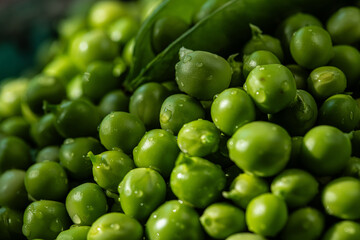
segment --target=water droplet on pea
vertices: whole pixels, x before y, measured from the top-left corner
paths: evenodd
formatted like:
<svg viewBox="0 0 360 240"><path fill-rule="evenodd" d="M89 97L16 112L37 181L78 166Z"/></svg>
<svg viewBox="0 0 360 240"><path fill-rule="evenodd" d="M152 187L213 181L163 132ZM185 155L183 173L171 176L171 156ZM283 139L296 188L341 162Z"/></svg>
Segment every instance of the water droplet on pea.
<svg viewBox="0 0 360 240"><path fill-rule="evenodd" d="M188 55L186 55L183 59L183 63L186 63L192 60L192 57Z"/></svg>
<svg viewBox="0 0 360 240"><path fill-rule="evenodd" d="M209 75L207 78L208 82L209 81L213 79L213 75Z"/></svg>
<svg viewBox="0 0 360 240"><path fill-rule="evenodd" d="M120 230L120 225L116 223L112 223L111 225L110 223L110 228L111 228L115 230Z"/></svg>
<svg viewBox="0 0 360 240"><path fill-rule="evenodd" d="M354 119L354 114L351 110L350 113L350 117L349 115L351 121L352 120Z"/></svg>
<svg viewBox="0 0 360 240"><path fill-rule="evenodd" d="M202 62L198 62L197 64L196 62L196 67L200 68L203 67L204 64Z"/></svg>
<svg viewBox="0 0 360 240"><path fill-rule="evenodd" d="M172 117L172 112L167 110L168 111L164 111L160 116L160 121L163 123L168 123Z"/></svg>
<svg viewBox="0 0 360 240"><path fill-rule="evenodd" d="M255 92L255 98L257 102L262 103L266 100L266 95L264 91L264 90L261 89Z"/></svg>

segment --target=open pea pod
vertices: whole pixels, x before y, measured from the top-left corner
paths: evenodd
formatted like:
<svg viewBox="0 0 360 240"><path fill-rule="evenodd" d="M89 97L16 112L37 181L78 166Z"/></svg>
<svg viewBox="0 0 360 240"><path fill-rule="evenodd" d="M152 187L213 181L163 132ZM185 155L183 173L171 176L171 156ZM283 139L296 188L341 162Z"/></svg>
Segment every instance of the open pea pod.
<svg viewBox="0 0 360 240"><path fill-rule="evenodd" d="M283 17L294 12L302 10L309 10L313 11L322 6L321 11L325 12L327 7L332 5L328 1L322 0L294 0L290 1L286 0L231 0L202 20L200 21L173 42L153 59L144 67L143 65L133 66L138 72L141 67L140 73L136 76L130 73L125 83L125 87L130 90L134 89L142 83L152 81L162 81L174 78L174 66L178 59L179 48L184 47L195 50L202 50L226 56L239 50L242 46L251 36L251 32L249 27L249 23L256 25L265 30L274 29L276 26L276 22L280 21ZM341 0L330 0L330 2L336 2Z"/></svg>
<svg viewBox="0 0 360 240"><path fill-rule="evenodd" d="M198 9L207 1L205 0L164 0L145 21L142 25L136 37L135 42L133 57L133 66L130 71L129 78L135 77L140 73L141 69L147 65L152 59L156 57L156 53L153 51L152 42L152 37L153 27L157 20L163 17L168 16L178 17L180 18L190 25L192 21L193 16Z"/></svg>

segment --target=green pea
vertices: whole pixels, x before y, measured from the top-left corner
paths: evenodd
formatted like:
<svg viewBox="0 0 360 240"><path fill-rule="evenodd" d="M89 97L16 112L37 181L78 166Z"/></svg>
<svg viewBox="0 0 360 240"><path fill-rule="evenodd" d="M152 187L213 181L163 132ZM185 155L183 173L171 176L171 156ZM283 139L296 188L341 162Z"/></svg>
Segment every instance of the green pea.
<svg viewBox="0 0 360 240"><path fill-rule="evenodd" d="M235 204L245 210L247 206L252 199L264 193L270 192L269 186L267 182L263 179L259 177L245 173L241 173L232 182L230 186L229 191L223 192L223 196L227 199L231 200Z"/></svg>
<svg viewBox="0 0 360 240"><path fill-rule="evenodd" d="M335 127L323 125L324 126L316 126L306 133L303 139L303 143L301 148L300 159L301 164L312 173L321 176L332 176L342 171L350 157L351 153L351 143L349 139L345 134Z"/></svg>
<svg viewBox="0 0 360 240"><path fill-rule="evenodd" d="M302 27L295 32L292 36L290 43L290 49L291 55L297 64L303 67L310 69L314 69L321 66L326 65L330 61L333 56L332 41L329 33L321 27L315 25L313 26L306 26Z"/></svg>
<svg viewBox="0 0 360 240"><path fill-rule="evenodd" d="M165 178L169 178L171 172L175 165L175 162L178 156L179 150L175 136L169 132L162 129L154 129L149 131L143 136L138 145L134 148L133 153L134 161L136 166L142 168L151 168L157 171Z"/></svg>
<svg viewBox="0 0 360 240"><path fill-rule="evenodd" d="M70 80L69 81L66 86L66 94L68 99L70 100L74 100L82 97L83 95L82 85L82 81L83 75L82 74L78 74Z"/></svg>
<svg viewBox="0 0 360 240"><path fill-rule="evenodd" d="M105 194L102 190L101 187L94 183L84 183L72 189L67 195L65 203L67 212L71 218L74 224L81 225L90 226L96 220L107 212L107 202Z"/></svg>
<svg viewBox="0 0 360 240"><path fill-rule="evenodd" d="M260 235L259 235L252 233L237 233L232 235L225 239L228 240L266 240L265 238Z"/></svg>
<svg viewBox="0 0 360 240"><path fill-rule="evenodd" d="M349 132L353 130L358 127L360 119L360 108L356 101L352 96L344 94L336 94L326 99L321 106L319 110L318 124L323 125L330 125L336 127L341 130L345 132Z"/></svg>
<svg viewBox="0 0 360 240"><path fill-rule="evenodd" d="M74 226L67 230L63 231L59 234L55 240L85 240L87 239L87 235L89 231L90 227L88 226Z"/></svg>
<svg viewBox="0 0 360 240"><path fill-rule="evenodd" d="M200 51L193 51L182 47L179 52L180 60L175 66L176 81L180 90L191 96L201 100L210 100L217 94L229 87L231 79L232 72L230 64L223 58L210 52Z"/></svg>
<svg viewBox="0 0 360 240"><path fill-rule="evenodd" d="M18 137L26 141L30 141L30 126L29 122L27 122L25 118L21 116L14 116L5 119L1 122L0 127L0 132L1 132L7 135L10 135Z"/></svg>
<svg viewBox="0 0 360 240"><path fill-rule="evenodd" d="M35 123L31 124L30 133L32 138L35 142L38 147L43 147L51 145L57 145L59 144L63 141L63 137L60 135L55 126L56 116L52 113L48 113L44 115Z"/></svg>
<svg viewBox="0 0 360 240"><path fill-rule="evenodd" d="M59 156L59 147L57 146L49 146L42 148L37 154L35 160L36 164L37 163L45 161L51 161L58 162L60 161Z"/></svg>
<svg viewBox="0 0 360 240"><path fill-rule="evenodd" d="M218 202L211 205L206 208L200 218L200 221L204 229L209 236L216 239L223 239L235 233L244 231L246 227L245 220L245 215L244 211L230 204L222 202Z"/></svg>
<svg viewBox="0 0 360 240"><path fill-rule="evenodd" d="M284 227L287 221L288 217L288 212L287 207L285 201L281 198L269 193L265 193L252 199L247 207L246 212L246 220L249 230L255 233L259 234L263 236L276 236Z"/></svg>
<svg viewBox="0 0 360 240"><path fill-rule="evenodd" d="M28 144L21 139L17 137L13 136L8 136L0 139L0 173L13 168L26 170L30 166L32 162L30 152L30 148Z"/></svg>
<svg viewBox="0 0 360 240"><path fill-rule="evenodd" d="M307 205L315 196L318 192L319 184L313 176L307 172L300 169L286 169L274 178L271 184L271 190L273 194L284 199L288 207L295 208L303 207Z"/></svg>
<svg viewBox="0 0 360 240"><path fill-rule="evenodd" d="M280 62L278 58L271 52L266 50L259 50L253 52L249 55L245 55L244 57L243 70L242 72L245 79L246 79L248 75L255 67L260 65L275 64L280 64Z"/></svg>
<svg viewBox="0 0 360 240"><path fill-rule="evenodd" d="M131 153L133 149L139 142L145 133L146 130L144 125L138 117L133 114L125 112L117 111L109 114L103 119L101 123L99 128L99 132L100 142L104 145L107 150L120 149L126 153Z"/></svg>
<svg viewBox="0 0 360 240"><path fill-rule="evenodd" d="M257 176L265 177L269 176L273 176L282 170L289 160L291 151L291 138L287 132L281 127L272 123L260 121L255 121L245 125L238 129L228 142L227 147L228 145L230 159L245 172L249 172Z"/></svg>
<svg viewBox="0 0 360 240"><path fill-rule="evenodd" d="M119 190L119 200L122 208L125 214L141 221L146 220L153 211L160 205L165 201L166 189L166 184L164 180L160 174L156 171L150 168L137 168L128 172L124 178L119 185L118 192Z"/></svg>
<svg viewBox="0 0 360 240"><path fill-rule="evenodd" d="M133 51L135 44L135 37L131 38L125 45L122 53L122 57L128 66L131 66L133 63Z"/></svg>
<svg viewBox="0 0 360 240"><path fill-rule="evenodd" d="M350 221L339 221L331 226L325 233L325 234L322 239L323 240L356 240L360 238L360 224L356 222Z"/></svg>
<svg viewBox="0 0 360 240"><path fill-rule="evenodd" d="M360 203L358 200L360 196L360 182L358 179L351 177L341 177L336 179L335 179L326 185L322 193L322 202L325 209L328 214L342 219L349 220L353 220L360 219Z"/></svg>
<svg viewBox="0 0 360 240"><path fill-rule="evenodd" d="M204 119L205 115L205 111L199 101L192 97L185 94L175 94L166 98L163 103L161 107L160 114L160 124L162 129L169 131L176 135L184 124L198 119Z"/></svg>
<svg viewBox="0 0 360 240"><path fill-rule="evenodd" d="M48 64L47 64L43 70L43 74L54 77L60 80L64 83L66 84L67 83L74 77L78 74L79 71L69 56L65 55L60 55L53 60Z"/></svg>
<svg viewBox="0 0 360 240"><path fill-rule="evenodd" d="M94 178L95 182L101 187L105 189L113 192L117 192L118 185L122 181L124 177L131 169L135 168L134 162L129 156L124 153L120 151L105 151L98 155L95 155L90 151L87 155L92 162L93 166L92 171Z"/></svg>
<svg viewBox="0 0 360 240"><path fill-rule="evenodd" d="M136 240L141 240L143 233L143 229L140 223L135 219L122 213L107 213L100 217L92 224L87 236L87 240L115 240L119 239Z"/></svg>
<svg viewBox="0 0 360 240"><path fill-rule="evenodd" d="M89 11L88 20L90 26L97 28L104 28L108 26L117 19L127 15L126 9L124 4L121 2L114 1L110 0L106 0L108 1L95 2L91 7Z"/></svg>
<svg viewBox="0 0 360 240"><path fill-rule="evenodd" d="M283 127L293 136L302 136L315 125L318 115L318 109L315 100L312 95L304 90L297 90L295 100L289 106L277 113L268 115L269 121L273 122Z"/></svg>
<svg viewBox="0 0 360 240"><path fill-rule="evenodd" d="M129 97L121 90L113 90L106 94L102 97L98 106L100 112L102 117L103 118L112 112L117 111L122 111L127 112L129 108Z"/></svg>
<svg viewBox="0 0 360 240"><path fill-rule="evenodd" d="M288 64L290 65L286 65L286 66L293 74L296 84L296 88L306 90L307 88L307 79L309 74L307 70L304 68L296 64Z"/></svg>
<svg viewBox="0 0 360 240"><path fill-rule="evenodd" d="M129 112L135 115L140 118L145 125L147 129L152 129L160 127L159 116L162 104L166 98L170 95L169 91L162 85L159 83L153 82L149 82L151 83L146 83L137 88L134 92L130 98L129 107Z"/></svg>
<svg viewBox="0 0 360 240"><path fill-rule="evenodd" d="M27 197L27 193L24 182L25 175L25 171L16 169L11 169L4 172L0 175L0 205L5 207L9 207L13 209L18 209L20 210L25 209L29 202Z"/></svg>
<svg viewBox="0 0 360 240"><path fill-rule="evenodd" d="M132 17L130 17L124 16L115 21L110 25L108 29L108 33L112 41L117 43L121 45L123 45L127 42L133 37L135 36L139 29L139 23Z"/></svg>
<svg viewBox="0 0 360 240"><path fill-rule="evenodd" d="M46 240L52 240L56 238L59 233L69 228L71 223L71 221L66 211L65 205L60 202L48 200L42 200L31 203L27 208L24 213L23 225L22 230L23 234L29 239L33 239L40 238Z"/></svg>
<svg viewBox="0 0 360 240"><path fill-rule="evenodd" d="M199 220L199 216L195 209L186 204L176 200L171 200L163 204L152 213L145 225L146 235L147 239L152 240L167 240L171 239L202 240L204 239L204 234Z"/></svg>
<svg viewBox="0 0 360 240"><path fill-rule="evenodd" d="M255 67L249 74L244 85L244 88L254 101L256 105L262 112L267 113L275 113L280 111L290 105L294 101L296 94L296 83L292 73L289 69L284 66L280 64L269 64Z"/></svg>
<svg viewBox="0 0 360 240"><path fill-rule="evenodd" d="M99 141L94 138L88 137L90 138L81 137L83 138L72 138L66 139L60 147L59 152L59 158L62 165L67 171L72 179L80 180L84 180L92 178L92 164L90 160L87 156L87 152L91 151L95 154L99 154L105 150L103 146L101 145Z"/></svg>
<svg viewBox="0 0 360 240"><path fill-rule="evenodd" d="M360 30L359 26L360 20L360 8L353 6L344 6L346 7L339 8L336 12L331 15L327 21L326 27L330 34L334 42L338 44L352 44L358 42L360 39Z"/></svg>
<svg viewBox="0 0 360 240"><path fill-rule="evenodd" d="M21 102L24 94L26 93L29 80L25 78L19 78L14 80L6 81L2 81L1 83L0 94L0 116L4 118L21 114Z"/></svg>
<svg viewBox="0 0 360 240"><path fill-rule="evenodd" d="M209 15L216 10L226 3L227 3L227 0L211 0L205 2L196 13L193 18L193 22L196 23L207 17Z"/></svg>
<svg viewBox="0 0 360 240"><path fill-rule="evenodd" d="M86 29L86 20L84 16L80 16L76 15L74 16L73 16L60 20L59 24L57 28L60 38L65 39L63 40L67 41L71 40L71 37L75 35L77 33Z"/></svg>
<svg viewBox="0 0 360 240"><path fill-rule="evenodd" d="M0 207L0 225L4 226L5 228L6 233L4 233L4 235L0 235L3 240L5 235L5 240L9 239L16 240L20 240L25 239L24 235L22 234L23 218L23 212L21 211L15 210L11 208L4 207ZM7 239L6 235L9 235Z"/></svg>
<svg viewBox="0 0 360 240"><path fill-rule="evenodd" d="M351 157L347 163L347 164L343 172L344 177L345 176L348 176L360 179L360 158L358 157Z"/></svg>
<svg viewBox="0 0 360 240"><path fill-rule="evenodd" d="M301 208L291 213L285 226L281 233L281 239L286 240L301 240L305 239L310 240L314 240L319 239L324 229L325 225L325 219L323 213L316 209L308 207L304 208Z"/></svg>
<svg viewBox="0 0 360 240"><path fill-rule="evenodd" d="M189 157L181 154L176 162L176 165L171 174L170 181L171 190L175 195L179 199L188 203L195 207L201 208L205 208L220 197L221 193L225 186L226 182L226 178L224 173L221 168L207 160L199 157Z"/></svg>
<svg viewBox="0 0 360 240"><path fill-rule="evenodd" d="M324 67L319 67L313 70L310 74L307 81L308 88L310 93L316 98L321 100L329 97L333 95L338 93L342 93L345 89L347 85L346 77L343 72L339 69L335 67L329 66L322 66Z"/></svg>

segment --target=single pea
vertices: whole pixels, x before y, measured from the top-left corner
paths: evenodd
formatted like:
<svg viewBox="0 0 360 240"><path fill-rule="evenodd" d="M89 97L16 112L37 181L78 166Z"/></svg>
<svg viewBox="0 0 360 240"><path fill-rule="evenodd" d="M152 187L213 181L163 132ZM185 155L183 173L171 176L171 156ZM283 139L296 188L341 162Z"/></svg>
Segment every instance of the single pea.
<svg viewBox="0 0 360 240"><path fill-rule="evenodd" d="M35 161L37 163L45 161L51 161L58 162L60 161L59 156L59 146L48 146L43 148L36 154Z"/></svg>
<svg viewBox="0 0 360 240"><path fill-rule="evenodd" d="M73 36L77 33L86 29L87 25L86 20L84 16L75 15L75 16L68 17L60 20L59 24L58 25L57 30L61 39L63 39L66 41L70 41L72 36Z"/></svg>
<svg viewBox="0 0 360 240"><path fill-rule="evenodd" d="M195 209L184 203L180 201L176 200L171 200L163 204L153 212L147 221L145 225L146 235L147 239L152 240L164 240L175 239L198 240L204 240L204 234L199 220L199 216Z"/></svg>
<svg viewBox="0 0 360 240"><path fill-rule="evenodd" d="M143 235L143 229L140 223L135 219L122 213L118 213L108 213L101 216L92 224L87 236L87 240L117 240L121 239L132 240L141 240Z"/></svg>
<svg viewBox="0 0 360 240"><path fill-rule="evenodd" d="M130 171L126 174L124 178L119 185L118 189L119 195L119 200L122 208L125 214L136 219L140 221L146 220L155 209L165 201L166 191L166 184L162 176L156 171L150 168L137 168Z"/></svg>
<svg viewBox="0 0 360 240"><path fill-rule="evenodd" d="M293 208L297 208L306 206L315 196L319 190L319 185L316 179L312 175L305 171L300 169L286 169L275 177L271 184L271 192L275 195L284 199L288 207Z"/></svg>
<svg viewBox="0 0 360 240"><path fill-rule="evenodd" d="M251 34L252 32L252 38L244 45L243 50L243 54L245 55L249 55L254 52L260 50L266 50L272 52L280 61L281 63L284 59L284 55L283 50L281 46L280 40L272 36L266 34L262 34L262 30L258 27L252 24L250 24Z"/></svg>
<svg viewBox="0 0 360 240"><path fill-rule="evenodd" d="M164 86L159 83L154 82L150 82L142 85L136 89L130 98L129 107L129 112L137 116L143 122L147 129L152 129L160 127L159 116L162 104L166 98L171 94Z"/></svg>
<svg viewBox="0 0 360 240"><path fill-rule="evenodd" d="M35 142L37 146L41 148L44 147L51 145L59 145L63 140L63 138L57 130L55 126L56 116L52 113L48 113L44 115L38 121L32 124L31 123L30 133L32 138Z"/></svg>
<svg viewBox="0 0 360 240"><path fill-rule="evenodd" d="M59 233L69 228L71 224L71 221L66 211L65 205L61 202L54 201L48 200L40 200L32 203L27 207L24 213L23 225L22 230L23 234L29 239L33 239L40 238L46 240L52 240L56 238Z"/></svg>
<svg viewBox="0 0 360 240"><path fill-rule="evenodd" d="M154 129L145 133L138 145L134 148L133 153L134 160L136 167L143 168L151 168L159 172L164 178L168 179L175 164L177 158L180 151L175 136L169 132L162 129Z"/></svg>
<svg viewBox="0 0 360 240"><path fill-rule="evenodd" d="M105 60L103 61L112 60L118 53L118 47L116 43L111 40L103 30L98 29L94 29L87 32L77 34L71 42L71 44L69 47L69 54L73 61L79 69L84 70L86 69L87 65L94 61Z"/></svg>
<svg viewBox="0 0 360 240"><path fill-rule="evenodd" d="M351 152L351 144L350 140L343 132L336 128L331 126L321 125L323 126L317 126L308 131L303 138L303 142L300 155L300 161L302 165L312 173L321 176L332 176L342 171L350 158Z"/></svg>
<svg viewBox="0 0 360 240"><path fill-rule="evenodd" d="M180 130L177 139L178 145L181 151L192 156L203 157L218 150L220 139L220 132L213 123L207 120L198 119L194 121L184 124Z"/></svg>
<svg viewBox="0 0 360 240"><path fill-rule="evenodd" d="M97 128L101 120L99 111L94 104L89 101L85 99L77 99L73 100L65 100L59 105L51 107L56 117L55 126L60 135L65 138L88 137L97 135Z"/></svg>
<svg viewBox="0 0 360 240"><path fill-rule="evenodd" d="M61 232L56 238L55 240L87 240L87 235L89 231L90 227L91 226L74 226L69 229Z"/></svg>
<svg viewBox="0 0 360 240"><path fill-rule="evenodd" d="M14 169L10 169L0 174L0 205L4 207L9 207L13 209L24 210L29 203L27 192L24 184L25 174L25 170Z"/></svg>
<svg viewBox="0 0 360 240"><path fill-rule="evenodd" d="M264 194L260 195L251 200L246 210L246 221L249 230L260 235L273 237L277 235L284 227L287 221L288 217L288 212L287 207L285 201L281 198L269 193Z"/></svg>
<svg viewBox="0 0 360 240"><path fill-rule="evenodd" d="M26 190L30 196L34 199L39 200L53 200L62 201L65 197L68 191L69 186L69 182L65 170L58 162L44 161L45 162L36 163L31 166L27 169L26 174L24 180Z"/></svg>
<svg viewBox="0 0 360 240"><path fill-rule="evenodd" d="M6 239L13 240L21 240L25 239L25 237L22 233L23 219L23 212L21 211L15 210L11 208L5 207L1 207L0 210L0 226L4 226L7 233L6 232L3 236L2 234L0 239L8 240ZM9 238L6 238L6 235L9 235ZM4 239L4 235L5 235L5 239Z"/></svg>
<svg viewBox="0 0 360 240"><path fill-rule="evenodd" d="M172 172L170 178L170 183L171 189L177 198L195 207L204 208L220 198L221 191L225 188L226 180L225 174L220 167L203 158L197 157L189 157L183 154L180 154L175 167Z"/></svg>
<svg viewBox="0 0 360 240"><path fill-rule="evenodd" d="M249 172L257 176L265 177L269 176L273 176L281 171L285 166L289 160L291 151L291 138L287 132L281 127L273 123L260 121L255 121L245 125L238 129L228 142L227 147L228 145L230 159L245 172Z"/></svg>
<svg viewBox="0 0 360 240"><path fill-rule="evenodd" d="M127 10L124 4L124 3L111 0L107 0L107 1L96 2L92 5L90 9L89 8L88 22L92 27L97 28L105 28L109 26L114 21L127 15Z"/></svg>
<svg viewBox="0 0 360 240"><path fill-rule="evenodd" d="M9 136L0 139L0 173L1 173L9 169L13 169L13 168L26 170L30 166L32 162L30 148L28 144L20 138L13 136Z"/></svg>
<svg viewBox="0 0 360 240"><path fill-rule="evenodd" d="M297 90L295 99L289 106L277 113L268 115L268 120L279 125L286 129L289 134L293 136L302 136L315 125L318 117L318 108L314 98L313 98L311 94L304 90Z"/></svg>
<svg viewBox="0 0 360 240"><path fill-rule="evenodd" d="M168 15L161 17L155 21L152 32L151 40L153 51L157 54L164 50L167 46L188 30L189 24L184 20L181 17Z"/></svg>
<svg viewBox="0 0 360 240"><path fill-rule="evenodd" d="M343 94L336 94L326 99L322 104L319 110L318 124L323 125L330 125L336 127L344 132L349 132L353 130L359 126L360 116L360 108L355 99L351 95Z"/></svg>
<svg viewBox="0 0 360 240"><path fill-rule="evenodd" d="M360 238L360 224L356 222L352 221L339 221L331 226L325 233L322 239L323 240L356 240Z"/></svg>
<svg viewBox="0 0 360 240"><path fill-rule="evenodd" d="M360 9L355 6L347 6L340 8L329 17L327 21L326 27L330 34L334 42L338 44L353 44L359 42L360 38L360 26L359 28L360 20Z"/></svg>
<svg viewBox="0 0 360 240"><path fill-rule="evenodd" d="M329 97L335 94L344 92L347 85L346 77L342 71L338 68L331 66L322 66L324 67L319 67L313 70L310 74L307 81L308 89L311 94L316 98L321 100Z"/></svg>
<svg viewBox="0 0 360 240"><path fill-rule="evenodd" d="M3 119L4 118L21 114L21 104L23 96L26 93L29 81L27 78L18 78L16 79L7 81L5 80L1 81L0 94L0 115Z"/></svg>
<svg viewBox="0 0 360 240"><path fill-rule="evenodd" d="M228 88L222 92L216 97L211 106L211 117L216 127L226 134L232 136L238 128L249 122L254 121L256 117L255 106L251 98L244 90L237 88Z"/></svg>
<svg viewBox="0 0 360 240"><path fill-rule="evenodd" d="M249 74L244 85L244 88L254 101L256 105L262 112L267 113L275 113L280 111L290 105L294 101L296 94L296 83L292 73L289 69L284 66L280 64L269 64L255 67Z"/></svg>
<svg viewBox="0 0 360 240"><path fill-rule="evenodd" d="M360 203L358 200L360 197L360 182L358 179L351 177L341 177L333 180L324 187L322 194L322 202L326 212L330 215L335 216L342 219L349 220L355 220L360 219Z"/></svg>
<svg viewBox="0 0 360 240"><path fill-rule="evenodd" d="M117 192L118 185L123 179L126 174L135 167L133 160L129 156L124 153L120 151L107 151L100 153L102 154L95 155L90 151L87 155L91 160L93 165L92 170L95 182L101 187L105 189L113 192Z"/></svg>
<svg viewBox="0 0 360 240"><path fill-rule="evenodd" d="M20 116L15 116L4 119L0 124L0 132L6 134L6 135L10 135L18 137L24 140L25 141L30 141L30 125L29 123L24 117Z"/></svg>
<svg viewBox="0 0 360 240"><path fill-rule="evenodd" d="M65 203L67 212L72 220L74 224L81 225L90 226L96 220L107 212L107 201L106 196L101 187L94 183L84 183L74 188L68 193Z"/></svg>
<svg viewBox="0 0 360 240"><path fill-rule="evenodd" d="M204 119L205 115L205 111L199 101L192 97L185 94L175 94L166 98L163 103L161 107L160 114L160 124L162 129L169 131L176 135L184 124L198 119Z"/></svg>
<svg viewBox="0 0 360 240"><path fill-rule="evenodd" d="M242 173L237 176L232 182L229 188L229 191L222 193L225 198L231 200L235 204L245 210L250 201L254 198L262 194L270 191L269 184L263 179L254 175L251 175L246 173Z"/></svg>
<svg viewBox="0 0 360 240"><path fill-rule="evenodd" d="M244 231L246 229L245 216L244 211L230 204L223 202L220 202L209 205L204 211L200 218L200 221L206 233L211 237L217 239L224 239L231 235L235 233Z"/></svg>
<svg viewBox="0 0 360 240"><path fill-rule="evenodd" d="M332 66L334 66L338 68L345 74L347 82L347 85L348 89L351 89L359 84L360 73L360 69L356 67L360 64L360 53L358 49L352 46L348 45L338 45L333 47L334 56L333 57L328 64Z"/></svg>
<svg viewBox="0 0 360 240"><path fill-rule="evenodd" d="M347 163L347 164L343 172L344 177L345 176L348 176L360 179L360 158L358 157L353 157L355 156L351 157Z"/></svg>
<svg viewBox="0 0 360 240"><path fill-rule="evenodd" d="M133 149L139 142L145 133L146 129L142 121L138 117L133 114L125 112L117 111L109 114L103 119L100 125L99 129L99 133L100 141L105 147L108 150L120 149L126 153L131 153Z"/></svg>
<svg viewBox="0 0 360 240"><path fill-rule="evenodd" d="M105 150L104 148L97 139L90 137L83 137L81 138L67 138L64 142L60 147L59 152L59 158L62 165L67 171L69 175L72 179L80 180L84 180L92 178L92 164L87 154L90 150L95 154L99 154Z"/></svg>
<svg viewBox="0 0 360 240"><path fill-rule="evenodd" d="M286 65L286 66L293 74L296 84L296 88L306 90L307 88L307 79L309 75L309 72L304 68L296 64L288 64L290 65Z"/></svg>
<svg viewBox="0 0 360 240"><path fill-rule="evenodd" d="M30 81L25 94L25 103L29 106L30 110L36 114L42 115L44 113L43 106L43 102L46 101L52 104L57 104L61 102L61 100L65 98L66 94L65 87L63 83L59 80L54 77L43 75L38 75Z"/></svg>
<svg viewBox="0 0 360 240"><path fill-rule="evenodd" d="M79 71L76 66L68 55L60 55L54 59L44 67L43 72L45 75L54 77L60 80L65 84L66 84L74 77L79 73Z"/></svg>
<svg viewBox="0 0 360 240"><path fill-rule="evenodd" d="M175 66L176 81L180 90L191 96L201 100L210 100L217 94L229 87L231 79L232 72L230 64L223 58L210 52L200 51L193 51L182 47L179 52L180 60Z"/></svg>
<svg viewBox="0 0 360 240"><path fill-rule="evenodd" d="M302 27L295 32L292 36L290 43L290 49L291 55L297 64L303 67L310 69L314 69L318 67L326 65L330 61L333 56L332 42L331 38L329 34L326 30L319 26L306 26Z"/></svg>
<svg viewBox="0 0 360 240"><path fill-rule="evenodd" d="M323 213L318 210L314 208L307 207L305 208L301 208L295 211L290 214L287 222L284 228L280 234L281 235L281 239L286 240L314 240L319 239L325 227L325 219Z"/></svg>
<svg viewBox="0 0 360 240"><path fill-rule="evenodd" d="M112 23L111 24L108 29L108 33L112 41L117 43L121 45L123 45L127 42L133 37L135 36L139 29L139 24L133 17L125 16L118 19Z"/></svg>
<svg viewBox="0 0 360 240"><path fill-rule="evenodd" d="M234 234L225 239L226 240L266 240L263 236L252 233L237 233L235 234Z"/></svg>
<svg viewBox="0 0 360 240"><path fill-rule="evenodd" d="M102 61L96 61L89 63L82 77L82 96L86 97L96 103L107 93L116 88L120 88L120 82L113 74L114 64L110 62Z"/></svg>
<svg viewBox="0 0 360 240"><path fill-rule="evenodd" d="M102 97L98 106L100 112L102 117L103 118L112 112L117 111L122 111L127 112L129 108L129 97L121 90L113 90L106 94Z"/></svg>
<svg viewBox="0 0 360 240"><path fill-rule="evenodd" d="M272 52L265 50L258 50L253 52L249 55L245 55L244 57L243 68L242 72L245 79L246 79L248 75L255 67L260 65L275 64L280 64L280 62L278 58Z"/></svg>

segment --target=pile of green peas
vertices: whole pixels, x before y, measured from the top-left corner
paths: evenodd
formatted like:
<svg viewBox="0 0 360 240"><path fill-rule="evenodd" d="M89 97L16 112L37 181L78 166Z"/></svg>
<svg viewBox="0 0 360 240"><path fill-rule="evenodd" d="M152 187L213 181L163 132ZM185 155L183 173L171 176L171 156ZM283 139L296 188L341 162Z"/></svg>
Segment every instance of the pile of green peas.
<svg viewBox="0 0 360 240"><path fill-rule="evenodd" d="M146 18L162 1L143 1L135 4L116 1L100 1L95 3L85 15L76 15L63 20L59 26L59 39L55 42L56 50L49 52L48 61L35 76L5 81L0 88L0 239L75 240L213 240L360 240L360 26L360 8L356 5L341 6L325 18L303 12L296 12L283 19L274 32L264 34L258 26L248 24L253 36L232 56L222 56L209 51L180 48L178 61L173 67L176 73L164 82L146 82L130 93L123 84L134 63L132 54L137 34ZM154 22L150 42L153 53L160 53L190 27L180 19L166 16ZM206 2L194 16L194 22L199 22L227 1L212 1Z"/></svg>

